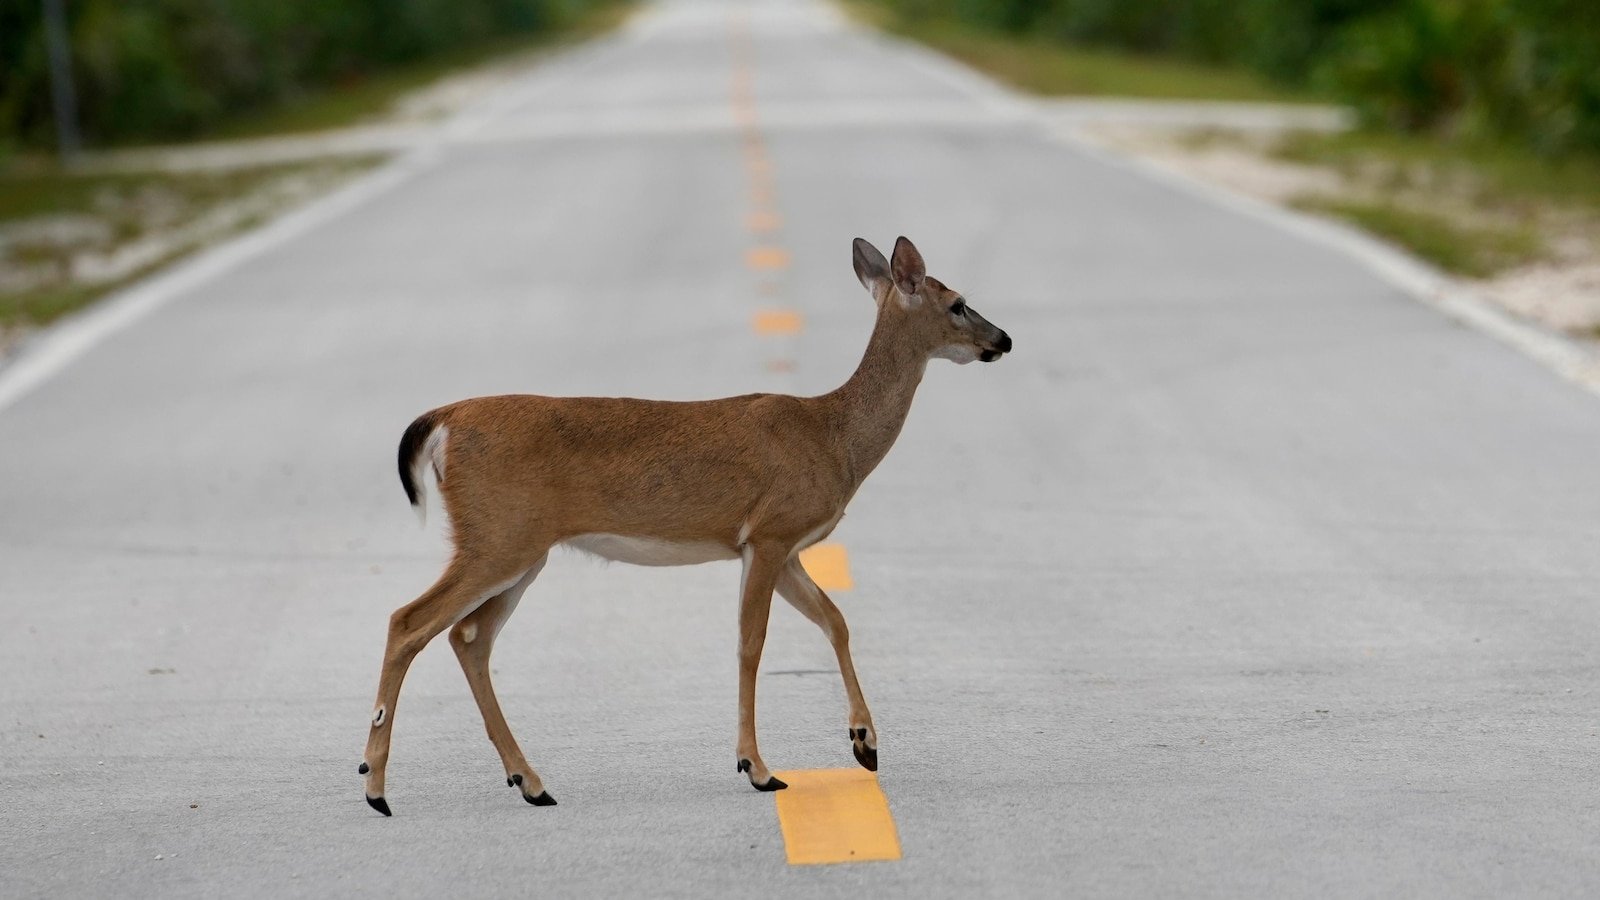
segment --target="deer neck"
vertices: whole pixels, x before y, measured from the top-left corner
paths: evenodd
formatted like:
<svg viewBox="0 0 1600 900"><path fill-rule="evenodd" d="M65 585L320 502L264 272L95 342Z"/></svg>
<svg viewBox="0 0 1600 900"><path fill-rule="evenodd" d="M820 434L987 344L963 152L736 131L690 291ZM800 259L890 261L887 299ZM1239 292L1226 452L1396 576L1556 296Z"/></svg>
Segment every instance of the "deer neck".
<svg viewBox="0 0 1600 900"><path fill-rule="evenodd" d="M887 319L893 313L881 313L861 362L846 383L821 399L833 407L833 416L847 469L857 487L886 455L899 435L926 367L927 356L897 340Z"/></svg>

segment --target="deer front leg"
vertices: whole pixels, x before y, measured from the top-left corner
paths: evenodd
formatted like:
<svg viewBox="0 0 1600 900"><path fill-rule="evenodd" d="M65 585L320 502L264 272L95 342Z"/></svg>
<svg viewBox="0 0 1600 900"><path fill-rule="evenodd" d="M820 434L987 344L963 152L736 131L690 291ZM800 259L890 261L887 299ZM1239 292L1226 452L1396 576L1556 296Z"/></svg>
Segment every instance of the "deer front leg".
<svg viewBox="0 0 1600 900"><path fill-rule="evenodd" d="M805 617L817 625L829 640L836 654L849 705L848 732L856 760L869 771L878 771L877 738L870 714L858 682L849 648L849 632L843 615L805 570L797 557L787 562L776 584L776 591Z"/></svg>
<svg viewBox="0 0 1600 900"><path fill-rule="evenodd" d="M743 549L744 571L741 585L739 664L739 721L736 751L738 760L737 770L747 774L752 785L759 791L776 791L787 787L786 783L772 776L759 754L755 726L755 694L757 673L767 631L772 593L786 557L786 547L746 545Z"/></svg>

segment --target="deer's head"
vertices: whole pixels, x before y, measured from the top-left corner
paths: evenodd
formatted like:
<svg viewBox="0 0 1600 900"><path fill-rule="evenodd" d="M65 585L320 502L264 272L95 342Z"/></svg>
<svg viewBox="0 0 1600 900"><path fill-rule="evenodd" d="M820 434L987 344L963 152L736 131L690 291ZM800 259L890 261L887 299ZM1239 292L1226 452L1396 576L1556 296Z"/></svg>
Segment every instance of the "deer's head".
<svg viewBox="0 0 1600 900"><path fill-rule="evenodd" d="M944 358L963 364L976 360L991 362L1012 349L1012 342L1007 333L978 314L959 293L926 274L924 260L914 245L903 236L897 240L891 261L864 239L856 238L853 249L854 269L860 281L878 304L880 324L889 316L899 339L930 358Z"/></svg>

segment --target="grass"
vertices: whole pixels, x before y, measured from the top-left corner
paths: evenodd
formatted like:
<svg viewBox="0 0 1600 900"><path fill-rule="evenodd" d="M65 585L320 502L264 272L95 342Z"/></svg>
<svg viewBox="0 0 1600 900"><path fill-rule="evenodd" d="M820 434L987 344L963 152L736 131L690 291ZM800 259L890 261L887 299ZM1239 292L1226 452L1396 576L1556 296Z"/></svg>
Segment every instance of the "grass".
<svg viewBox="0 0 1600 900"><path fill-rule="evenodd" d="M151 270L144 270L129 278L100 284L66 283L14 292L0 293L0 328L17 324L42 325L81 308Z"/></svg>
<svg viewBox="0 0 1600 900"><path fill-rule="evenodd" d="M1433 137L1359 131L1336 134L1297 133L1287 136L1273 153L1286 161L1335 168L1353 188L1340 198L1309 197L1296 204L1301 207L1335 215L1392 240L1453 273L1482 278L1549 256L1548 243L1572 244L1594 228L1600 214L1600 158L1592 156L1545 157L1515 145L1485 141L1448 141Z"/></svg>
<svg viewBox="0 0 1600 900"><path fill-rule="evenodd" d="M1073 47L1041 39L999 33L951 21L911 21L900 18L892 11L864 0L856 0L848 5L851 13L868 24L924 43L1014 86L1035 93L1054 96L1110 96L1154 99L1283 102L1307 102L1319 99L1278 88L1246 70L1103 50Z"/></svg>
<svg viewBox="0 0 1600 900"><path fill-rule="evenodd" d="M212 170L178 173L159 172L139 173L80 173L47 164L19 165L0 171L0 225L32 217L71 214L99 214L131 207L144 198L160 195L189 206L211 204L250 191L271 178L294 171L298 165L279 165L233 170Z"/></svg>
<svg viewBox="0 0 1600 900"><path fill-rule="evenodd" d="M1309 196L1295 201L1297 207L1342 218L1364 229L1401 245L1420 257L1450 272L1468 277L1481 278L1536 260L1546 253L1543 242L1532 228L1480 224L1466 225L1439 215L1383 201L1361 202Z"/></svg>
<svg viewBox="0 0 1600 900"><path fill-rule="evenodd" d="M1348 171L1365 166L1430 170L1434 176L1472 182L1480 203L1514 206L1543 200L1600 209L1600 157L1577 155L1553 159L1513 145L1490 142L1449 142L1431 137L1363 131L1353 131L1337 134L1296 133L1287 137L1275 154L1289 161L1338 167Z"/></svg>
<svg viewBox="0 0 1600 900"><path fill-rule="evenodd" d="M198 172L97 173L67 170L34 157L20 156L11 145L0 144L0 274L32 273L30 277L10 280L14 285L31 281L32 287L0 289L0 337L9 328L42 326L165 266L212 240L256 226L270 216L270 208L241 213L218 231L195 241L180 240L156 262L103 281L88 282L72 278L72 258L84 252L104 253L142 237L173 233L240 198L272 197L275 184L305 173L330 180L377 164L376 157ZM557 31L498 39L311 93L280 107L241 113L195 140L246 139L341 128L388 113L403 96L462 69L544 52L618 27L634 9L635 0L610 0ZM75 237L63 237L30 225L75 224L82 226Z"/></svg>
<svg viewBox="0 0 1600 900"><path fill-rule="evenodd" d="M486 63L535 54L587 39L618 27L634 10L635 0L614 0L587 11L567 26L554 31L504 37L467 47L458 48L416 63L379 72L307 94L275 108L254 111L231 118L196 139L201 140L231 140L320 131L345 127L386 114L402 96L427 86L449 74Z"/></svg>
<svg viewBox="0 0 1600 900"><path fill-rule="evenodd" d="M0 326L40 326L71 312L200 246L205 240L176 247L159 262L106 281L87 282L71 278L71 258L82 252L106 252L152 233L177 231L233 200L261 195L286 179L310 175L326 181L376 164L375 157L214 171L98 174L69 171L45 164L14 165L0 172L0 235L12 232L0 245L0 267L45 273L30 287L0 291ZM63 222L86 223L91 227L76 236L52 236L48 229L20 235L28 226ZM246 215L214 238L258 224L260 219Z"/></svg>

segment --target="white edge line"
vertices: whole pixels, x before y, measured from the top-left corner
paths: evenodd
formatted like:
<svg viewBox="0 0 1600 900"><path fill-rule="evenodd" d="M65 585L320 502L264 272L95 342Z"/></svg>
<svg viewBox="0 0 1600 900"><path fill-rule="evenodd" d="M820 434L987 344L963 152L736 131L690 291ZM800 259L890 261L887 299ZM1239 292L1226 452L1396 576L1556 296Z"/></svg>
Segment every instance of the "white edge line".
<svg viewBox="0 0 1600 900"><path fill-rule="evenodd" d="M158 272L104 298L26 338L8 359L0 357L0 415L96 346L147 317L189 291L285 243L326 224L393 189L433 166L441 157L441 145L453 137L470 134L509 103L522 99L523 82L515 80L477 103L469 105L430 134L423 134L416 145L328 196L280 216L264 226L196 252ZM589 61L597 50L618 39L614 34L597 37L556 53L536 66L541 72L560 71L560 66Z"/></svg>
<svg viewBox="0 0 1600 900"><path fill-rule="evenodd" d="M1049 131L1054 140L1102 163L1136 174L1229 210L1272 225L1353 259L1385 282L1442 313L1516 349L1566 379L1600 396L1600 354L1569 338L1524 321L1483 299L1466 285L1406 253L1354 227L1284 207L1198 178L1144 158L1125 156L1098 145L1059 126Z"/></svg>
<svg viewBox="0 0 1600 900"><path fill-rule="evenodd" d="M1278 206L1190 176L1152 162L1106 150L1054 123L1037 103L957 61L913 43L862 28L856 33L899 48L914 67L940 78L1005 119L1025 118L1041 125L1052 139L1100 162L1149 179L1227 209L1273 225L1348 256L1398 289L1518 350L1571 381L1600 396L1600 356L1572 340L1517 319L1431 267L1354 228ZM12 406L98 344L172 302L183 293L332 220L409 180L437 160L437 145L427 145L393 161L322 200L289 213L262 228L206 250L101 301L30 338L10 363L0 365L0 413Z"/></svg>
<svg viewBox="0 0 1600 900"><path fill-rule="evenodd" d="M330 222L407 181L431 165L437 156L430 147L396 158L320 200L287 213L264 226L201 251L152 276L107 297L30 337L9 363L0 363L0 413L16 404L97 345L146 318L189 291L289 241Z"/></svg>
<svg viewBox="0 0 1600 900"><path fill-rule="evenodd" d="M1354 227L1280 206L1195 177L1147 159L1119 153L1089 141L1051 115L1047 104L1007 87L968 65L924 46L881 32L863 31L869 39L901 51L913 67L962 91L1002 118L1023 119L1043 128L1047 137L1094 160L1281 229L1347 256L1398 290L1520 352L1574 384L1600 397L1600 353L1573 339L1520 319L1481 297L1468 286L1408 254Z"/></svg>

